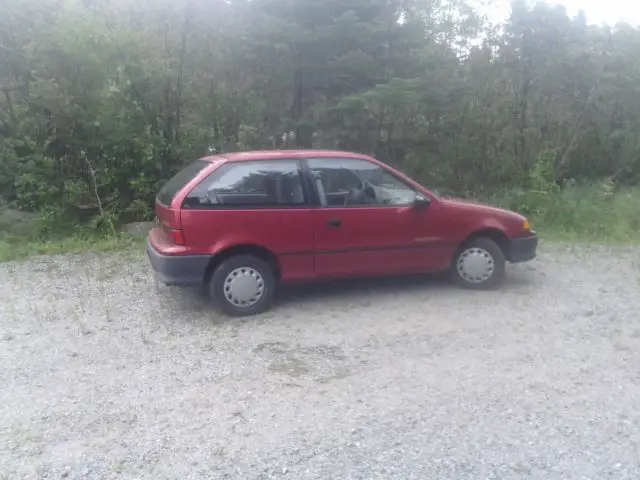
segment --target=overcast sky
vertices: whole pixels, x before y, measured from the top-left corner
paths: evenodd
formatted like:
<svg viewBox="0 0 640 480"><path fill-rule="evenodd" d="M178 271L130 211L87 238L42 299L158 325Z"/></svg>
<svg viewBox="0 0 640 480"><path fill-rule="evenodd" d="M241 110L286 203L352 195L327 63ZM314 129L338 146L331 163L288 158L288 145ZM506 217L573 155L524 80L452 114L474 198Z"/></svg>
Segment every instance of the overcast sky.
<svg viewBox="0 0 640 480"><path fill-rule="evenodd" d="M613 25L619 21L624 21L633 25L640 26L640 0L547 0L551 4L561 4L565 6L569 15L574 16L581 8L586 13L588 23L597 24L606 23ZM510 0L491 0L490 15L492 20L500 21L505 19L509 15L510 9ZM530 0L532 4L536 2L534 0Z"/></svg>

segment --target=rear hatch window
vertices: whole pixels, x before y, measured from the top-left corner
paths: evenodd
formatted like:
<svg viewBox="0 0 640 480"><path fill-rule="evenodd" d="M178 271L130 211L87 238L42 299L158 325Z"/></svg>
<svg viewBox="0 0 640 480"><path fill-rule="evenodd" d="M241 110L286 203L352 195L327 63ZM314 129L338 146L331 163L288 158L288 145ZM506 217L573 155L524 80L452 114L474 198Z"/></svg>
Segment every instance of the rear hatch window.
<svg viewBox="0 0 640 480"><path fill-rule="evenodd" d="M157 200L164 205L169 206L174 198L185 186L188 183L206 167L211 164L209 162L202 160L197 160L184 168L168 181L160 190L157 196Z"/></svg>

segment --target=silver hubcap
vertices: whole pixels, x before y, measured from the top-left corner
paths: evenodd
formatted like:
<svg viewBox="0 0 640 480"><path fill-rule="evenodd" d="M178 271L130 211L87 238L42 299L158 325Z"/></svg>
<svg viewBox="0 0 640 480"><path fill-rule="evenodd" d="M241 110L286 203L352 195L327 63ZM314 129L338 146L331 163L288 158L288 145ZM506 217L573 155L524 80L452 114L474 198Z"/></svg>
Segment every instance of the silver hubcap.
<svg viewBox="0 0 640 480"><path fill-rule="evenodd" d="M242 307L246 308L255 305L262 297L264 293L264 280L260 273L254 269L249 267L242 267L236 269L229 273L224 282L224 296L228 302L237 307Z"/></svg>
<svg viewBox="0 0 640 480"><path fill-rule="evenodd" d="M457 270L459 275L465 280L471 283L481 283L490 279L494 272L495 266L493 257L489 252L481 248L474 247L466 250L459 256L457 263Z"/></svg>

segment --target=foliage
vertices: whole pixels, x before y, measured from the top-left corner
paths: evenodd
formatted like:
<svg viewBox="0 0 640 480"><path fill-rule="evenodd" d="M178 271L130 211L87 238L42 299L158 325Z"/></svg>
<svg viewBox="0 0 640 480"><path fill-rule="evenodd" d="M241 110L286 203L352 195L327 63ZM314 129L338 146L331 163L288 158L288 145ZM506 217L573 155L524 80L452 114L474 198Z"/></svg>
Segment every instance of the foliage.
<svg viewBox="0 0 640 480"><path fill-rule="evenodd" d="M595 228L585 215L594 215L603 231L611 226L606 215L628 215L637 195L625 187L640 183L640 29L628 25L588 26L582 15L570 19L561 7L514 0L510 19L503 25L490 25L464 0L250 0L4 0L0 24L0 197L14 207L40 212L40 233L53 236L74 225L89 224L109 233L119 221L151 218L155 192L180 166L205 153L260 148L341 148L372 154L418 177L427 185L486 197L498 191L508 191L505 202L551 226L563 220L574 229ZM587 191L592 205L576 196Z"/></svg>

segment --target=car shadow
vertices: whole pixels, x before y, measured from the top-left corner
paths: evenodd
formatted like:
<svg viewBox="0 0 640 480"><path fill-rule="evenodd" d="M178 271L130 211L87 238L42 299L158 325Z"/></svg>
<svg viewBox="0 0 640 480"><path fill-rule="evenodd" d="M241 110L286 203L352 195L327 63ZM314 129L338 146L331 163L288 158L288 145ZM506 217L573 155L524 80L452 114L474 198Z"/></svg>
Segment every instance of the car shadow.
<svg viewBox="0 0 640 480"><path fill-rule="evenodd" d="M451 293L460 292L460 294L474 292L458 286L451 282L445 273L380 278L335 280L319 283L286 286L281 288L275 300L275 307L318 301L324 299L333 301L343 299L347 301L359 300L363 297L382 296L403 293ZM534 272L525 270L518 266L508 266L507 275L503 283L494 293L503 293L523 295L527 295L537 283L537 276Z"/></svg>
<svg viewBox="0 0 640 480"><path fill-rule="evenodd" d="M300 285L290 285L282 287L275 300L275 304L279 307L295 303L315 302L324 299L332 301L342 299L347 300L356 300L364 296L377 295L385 295L397 293L404 293L416 291L436 291L456 289L443 275L417 275L413 276L391 277L363 279L343 279Z"/></svg>
<svg viewBox="0 0 640 480"><path fill-rule="evenodd" d="M274 301L274 308L280 308L295 305L314 303L321 301L334 302L338 301L357 302L396 294L427 293L431 294L472 292L454 284L443 274L421 275L360 279L335 279L330 281L296 285L288 285L280 288ZM201 287L163 287L163 297L177 309L184 309L193 313L203 313L212 308ZM511 267L504 282L496 292L520 295L527 295L536 283L534 272Z"/></svg>

